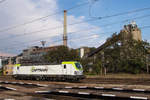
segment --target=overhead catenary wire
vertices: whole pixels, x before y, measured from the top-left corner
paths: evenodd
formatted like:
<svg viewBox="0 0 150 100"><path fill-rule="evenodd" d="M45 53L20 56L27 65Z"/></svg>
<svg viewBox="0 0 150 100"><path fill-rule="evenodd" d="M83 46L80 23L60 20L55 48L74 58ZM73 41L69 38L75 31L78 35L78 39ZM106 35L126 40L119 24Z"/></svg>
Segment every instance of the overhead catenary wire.
<svg viewBox="0 0 150 100"><path fill-rule="evenodd" d="M91 19L86 20L88 23L88 21L92 21L104 19L118 16L129 14L137 12L145 11L146 10L150 10L150 7L146 7L148 8L143 8L134 10L121 13L119 13L111 15L104 16L100 17L96 17ZM31 22L31 23L37 21L35 20L40 20L46 17L45 15L44 17L42 17L38 19L33 20L29 22L28 22L18 25L4 29L0 30L0 32L2 32L10 30L16 28L20 26L25 25ZM54 27L40 30L36 31L35 32L35 33L38 32L46 31L50 29L55 29L63 27L61 26L56 26L58 27ZM51 15L55 15L56 14L51 14ZM86 2L85 4L87 4ZM84 22L83 20L82 22ZM61 10L61 12L62 12L62 11ZM48 15L47 16L48 18ZM80 22L79 21L79 23L80 23ZM34 32L33 31L33 33L34 33ZM50 16L50 15L49 15L49 16Z"/></svg>
<svg viewBox="0 0 150 100"><path fill-rule="evenodd" d="M150 7L145 7L147 8L136 9L131 11L123 12L111 15L102 16L101 18L101 16L97 17L93 17L95 18L104 19L108 18L115 17L119 16L133 13L138 12L145 11L146 10L150 10Z"/></svg>
<svg viewBox="0 0 150 100"><path fill-rule="evenodd" d="M91 2L89 5L89 17L94 18L99 18L97 17L92 16L91 12L92 8L92 6L97 2ZM94 0L96 1L98 0Z"/></svg>
<svg viewBox="0 0 150 100"><path fill-rule="evenodd" d="M93 36L97 34L92 34L94 35L91 35L80 38L76 37L78 38L71 38L73 39L68 41L73 42L77 40L82 40L80 39L85 40L89 39L87 40L92 39L93 39ZM56 40L51 42L52 43L56 43L64 41L61 39L60 40ZM6 48L3 49L7 50L10 49L8 50L15 49L17 47L16 45L16 47ZM23 46L22 47L26 46L27 47L30 45L25 45ZM16 49L20 51L20 50L24 50L22 49ZM105 33L109 33L111 32L107 32ZM33 42L32 44L34 44ZM98 42L97 41L97 43L98 43ZM26 48L25 47L25 49L26 49ZM1 50L2 50L2 49L1 48Z"/></svg>
<svg viewBox="0 0 150 100"><path fill-rule="evenodd" d="M47 31L51 29L52 30L54 30L60 28L64 28L61 26L56 26L58 27L54 27L46 29L35 31L22 34L15 35L13 36L9 36L5 38L0 38L2 40L3 40L6 39L4 40L11 38L16 37L14 38L27 35L31 35L37 33ZM71 25L70 26L79 24L93 21L100 20L97 18L95 19L89 19L85 21L82 21L74 23L69 24L67 25ZM145 15L132 18L124 20L124 22L127 21L132 20L139 19L143 18L148 17L150 16L150 14L146 15Z"/></svg>
<svg viewBox="0 0 150 100"><path fill-rule="evenodd" d="M28 21L21 24L16 25L8 27L8 28L1 29L0 32L3 32L11 30L25 25L30 24L43 19L48 17L53 16L58 14L63 13L64 10L61 10L56 12L52 14L51 14L41 17ZM65 10L69 11L73 9L77 8L84 5L88 4L88 2L84 2L84 3L79 4ZM5 0L1 0L3 1Z"/></svg>
<svg viewBox="0 0 150 100"><path fill-rule="evenodd" d="M63 25L60 26L52 27L51 28L43 29L35 31L22 34L14 35L14 37L18 37L22 36L29 35L37 33L51 30L55 30L61 28L63 28ZM90 19L82 21L69 24L67 25L71 25L69 26L74 25L75 25L88 22L93 21L100 20L98 19ZM11 37L7 37L5 38L0 38L2 39L6 39ZM13 37L12 35L11 38Z"/></svg>
<svg viewBox="0 0 150 100"><path fill-rule="evenodd" d="M69 11L76 8L84 5L89 4L89 2L86 2L79 4L70 8L69 8L65 10Z"/></svg>
<svg viewBox="0 0 150 100"><path fill-rule="evenodd" d="M95 34L92 35L86 36L79 39L78 37L77 38L72 38L72 40L69 40L71 42L75 41L75 40L79 40L82 39L82 40L91 39L93 38L92 36L94 36ZM60 40L51 41L51 43L54 43L55 42L56 43L56 42L62 42L63 40L61 39ZM18 47L18 46L15 46L15 47L10 47L10 48L4 48L6 50L6 49L10 49L11 50L11 49L15 49L16 47ZM26 46L26 47L30 45L22 45L22 47ZM36 42L31 44L35 44ZM19 50L18 48L17 50ZM22 50L21 48L20 50ZM19 46L20 47L20 46ZM2 49L1 49L2 50Z"/></svg>
<svg viewBox="0 0 150 100"><path fill-rule="evenodd" d="M26 47L24 45L18 46L20 45L16 45L13 47L0 49L1 50L13 49L17 47ZM150 28L150 25L146 26L144 26L138 27L141 29ZM90 35L86 37L86 36L82 38L88 38L86 39L92 38L94 37L90 37L95 35L97 34L93 34L91 35ZM77 38L72 38L71 42L72 41L75 40L79 40L79 37L75 37ZM59 40L51 41L54 42L60 42L64 40L61 39ZM111 32L106 32L102 34L109 33L115 33L115 31ZM81 36L80 39L82 39ZM34 44L33 42L32 44Z"/></svg>
<svg viewBox="0 0 150 100"><path fill-rule="evenodd" d="M110 18L112 16L114 17L116 15L119 16L116 14L110 16L107 16L107 19L109 17ZM140 11L142 10L135 10L139 12ZM101 18L97 18L95 19L99 19ZM143 8L142 12L144 10ZM147 10L147 9L146 8L146 10ZM130 11L130 13L131 13L131 12Z"/></svg>
<svg viewBox="0 0 150 100"><path fill-rule="evenodd" d="M0 32L8 31L9 30L22 26L35 22L39 20L41 20L48 17L56 15L60 13L63 13L64 10L63 10L56 12L52 14L47 15L36 19L34 19L30 21L26 22L22 24L17 25L3 29L0 30ZM67 9L65 10L69 11L73 9L77 8L81 6L83 6L87 4L89 4L89 2L83 2L85 3L78 4L74 6ZM7 0L1 0L0 3L5 1ZM97 1L99 0L95 0L93 1Z"/></svg>
<svg viewBox="0 0 150 100"><path fill-rule="evenodd" d="M143 29L150 28L150 25L146 26L144 26L138 28ZM105 34L108 33L106 34L111 33L116 33L116 31L112 31L108 32L104 32L100 34ZM88 35L88 37L89 37L97 35L98 34L91 34L93 35ZM77 40L83 39L80 37L76 37L76 41ZM74 38L70 38L69 42L70 41L74 41ZM86 35L85 38L87 38ZM92 38L93 38L94 37L92 37Z"/></svg>
<svg viewBox="0 0 150 100"><path fill-rule="evenodd" d="M142 29L150 28L150 24L149 26L145 26L139 28Z"/></svg>
<svg viewBox="0 0 150 100"><path fill-rule="evenodd" d="M25 47L25 45L22 45L22 43L24 44L22 41L21 46L20 45L15 45L13 47L9 47L9 48L3 48L3 49L0 49L0 50L4 50L4 49L13 49L17 47ZM55 40L50 42L60 42L63 41L63 39L58 39L58 40ZM96 34L92 34L92 35L86 36L82 38L86 38L91 36L95 36ZM40 41L34 41L34 42L32 41L32 43L29 45L34 44ZM72 40L71 41L77 39L78 40L79 38L77 37L76 38L71 38ZM107 33L109 33L108 31ZM80 39L82 39L81 37ZM19 42L18 44L20 44ZM28 46L27 44L26 46ZM105 34L105 33L102 33ZM70 41L70 40L69 41Z"/></svg>
<svg viewBox="0 0 150 100"><path fill-rule="evenodd" d="M17 46L18 47L25 47L26 50L28 48L26 47L31 47L31 44L34 44L40 41L35 41L37 42L34 42L29 45L27 44L19 46L20 45L16 45L12 47L4 48L0 49L1 50L6 50L11 49L9 50L16 49L18 50ZM51 43L52 43L56 42L54 43L59 42L64 41L62 39L60 40L51 41ZM22 48L19 50L23 50L23 48Z"/></svg>
<svg viewBox="0 0 150 100"><path fill-rule="evenodd" d="M34 40L26 42L23 42L19 43L20 42L16 41L17 43L12 45L19 46L18 44L21 44L21 45L27 43L35 42L39 42L39 40L45 39L49 39L51 37L47 37L46 35L46 37ZM68 33L71 34L81 32L87 31L95 29L97 29L97 27L92 27L92 28L81 30L73 32ZM105 25L102 27L109 25L110 25L112 24L109 24ZM59 34L62 35L64 34Z"/></svg>
<svg viewBox="0 0 150 100"><path fill-rule="evenodd" d="M69 41L71 42L75 42L82 39L82 44L84 40L85 42L86 40L91 41L88 39L92 39L93 40L94 35L89 36L81 38L77 38ZM95 41L95 43L94 44L100 43L98 42L100 41ZM104 35L102 38L101 36L101 39L105 37ZM93 46L91 45L90 45L91 47ZM104 42L104 41L103 40L103 42ZM93 42L92 43L93 45ZM91 44L91 43L90 42L90 44ZM84 44L84 46L85 46L85 45Z"/></svg>
<svg viewBox="0 0 150 100"><path fill-rule="evenodd" d="M142 16L133 18L120 21L107 24L101 25L100 26L100 27L104 27L109 26L120 23L123 23L129 20L137 19L142 18L149 16L150 16L150 15L146 15ZM69 35L74 33L78 33L81 32L88 31L100 28L98 27L92 27L90 28L81 30L73 32L68 33ZM27 41L30 43L31 42L38 41L44 39L49 39L51 37L46 36L46 37L34 40L30 41ZM14 45L18 45L19 44L21 43L18 43L20 41L16 41L17 43L17 44L12 44ZM28 43L26 42L20 42L22 43L21 44L25 43ZM62 35L64 34L59 34Z"/></svg>
<svg viewBox="0 0 150 100"><path fill-rule="evenodd" d="M150 16L150 13L149 15L145 15L132 18L127 19L120 21L107 24L101 25L99 26L102 27L104 27L109 26L115 24L122 23L130 20L134 20L143 18L148 17ZM80 30L79 31L79 32L83 31L87 31L95 29L98 29L99 27L93 27L88 29L84 30L86 29ZM72 33L68 33L71 34L76 33L78 32L70 32ZM74 25L75 24L70 24L70 25ZM23 35L18 35L18 36L22 36ZM31 35L33 33L28 34ZM5 38L4 38L5 40L7 39ZM62 35L64 34L59 34ZM74 23L76 24L78 23ZM12 39L12 36L11 37ZM17 37L17 36L16 36L16 37Z"/></svg>

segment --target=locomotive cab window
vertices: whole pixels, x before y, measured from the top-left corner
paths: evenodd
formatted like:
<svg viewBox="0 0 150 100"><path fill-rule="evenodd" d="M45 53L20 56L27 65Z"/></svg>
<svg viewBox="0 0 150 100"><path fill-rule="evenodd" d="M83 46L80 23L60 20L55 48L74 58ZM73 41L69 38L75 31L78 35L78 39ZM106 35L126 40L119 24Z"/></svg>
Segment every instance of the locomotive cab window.
<svg viewBox="0 0 150 100"><path fill-rule="evenodd" d="M82 69L82 65L79 63L75 63L75 64L78 69Z"/></svg>
<svg viewBox="0 0 150 100"><path fill-rule="evenodd" d="M66 69L66 65L64 65L64 69Z"/></svg>

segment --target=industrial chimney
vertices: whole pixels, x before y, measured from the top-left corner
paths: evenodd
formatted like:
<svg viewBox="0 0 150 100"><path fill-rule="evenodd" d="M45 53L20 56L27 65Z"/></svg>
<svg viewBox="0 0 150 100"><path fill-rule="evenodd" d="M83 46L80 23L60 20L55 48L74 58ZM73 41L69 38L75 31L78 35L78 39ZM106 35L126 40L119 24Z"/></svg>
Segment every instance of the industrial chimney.
<svg viewBox="0 0 150 100"><path fill-rule="evenodd" d="M64 28L63 41L63 45L66 46L67 46L67 12L68 11L64 10Z"/></svg>

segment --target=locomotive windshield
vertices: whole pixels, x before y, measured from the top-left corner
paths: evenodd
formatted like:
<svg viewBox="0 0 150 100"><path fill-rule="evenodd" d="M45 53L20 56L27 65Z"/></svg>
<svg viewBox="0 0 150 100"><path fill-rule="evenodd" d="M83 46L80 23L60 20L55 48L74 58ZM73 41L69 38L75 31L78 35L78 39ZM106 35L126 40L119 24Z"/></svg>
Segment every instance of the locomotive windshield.
<svg viewBox="0 0 150 100"><path fill-rule="evenodd" d="M75 63L75 64L78 69L82 69L82 65L79 63Z"/></svg>

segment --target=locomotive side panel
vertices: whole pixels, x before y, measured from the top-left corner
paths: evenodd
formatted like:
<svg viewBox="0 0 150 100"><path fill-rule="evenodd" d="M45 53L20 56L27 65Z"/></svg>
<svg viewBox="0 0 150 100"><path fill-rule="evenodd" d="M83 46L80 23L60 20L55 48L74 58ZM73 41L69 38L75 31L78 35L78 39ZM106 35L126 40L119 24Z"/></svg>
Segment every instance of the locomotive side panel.
<svg viewBox="0 0 150 100"><path fill-rule="evenodd" d="M13 72L13 77L17 79L24 79L35 80L33 79L40 80L79 80L84 78L82 66L81 67L80 63L76 62L63 62L62 64L58 65L45 65L29 66L18 66L14 67Z"/></svg>
<svg viewBox="0 0 150 100"><path fill-rule="evenodd" d="M59 75L63 74L62 66L60 65L43 65L39 66L24 66L16 67L14 70L14 74L27 75L25 74L30 75Z"/></svg>

